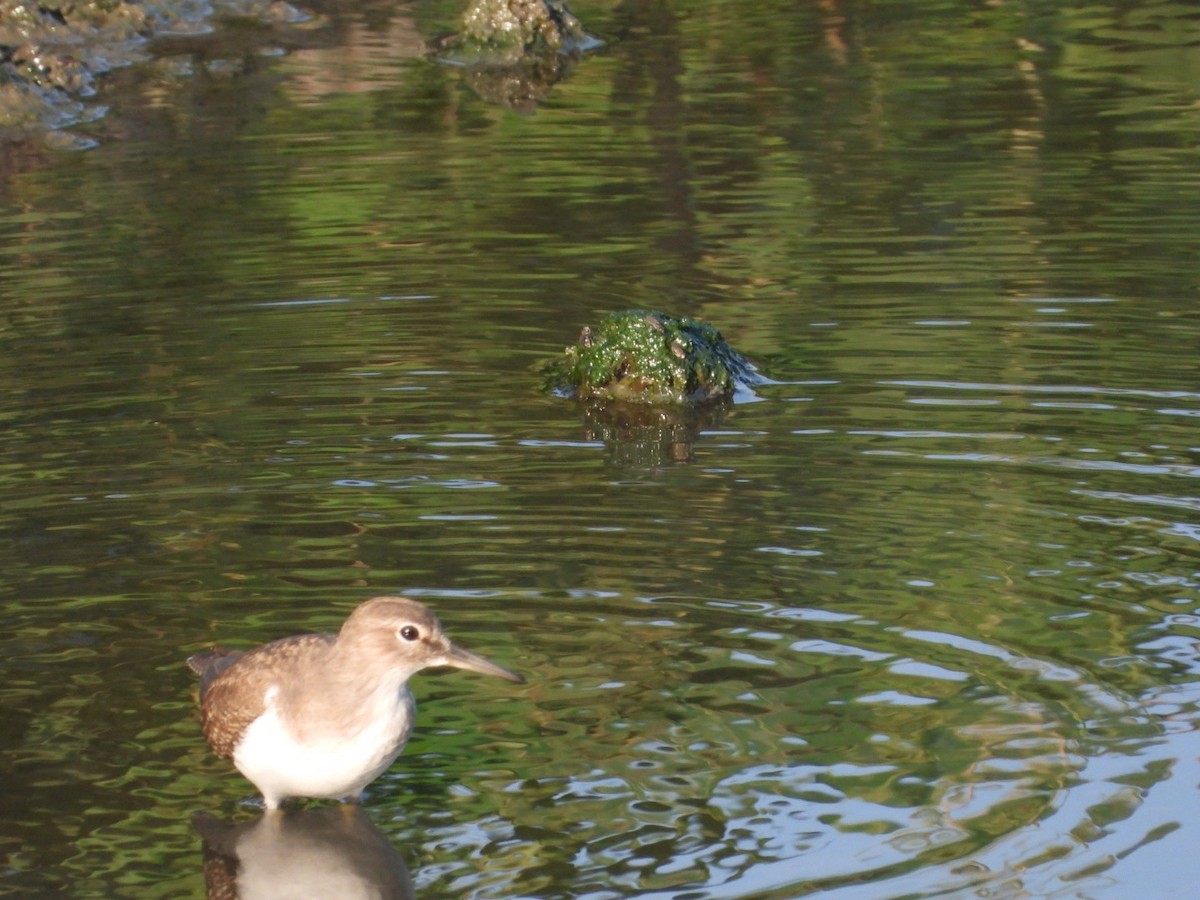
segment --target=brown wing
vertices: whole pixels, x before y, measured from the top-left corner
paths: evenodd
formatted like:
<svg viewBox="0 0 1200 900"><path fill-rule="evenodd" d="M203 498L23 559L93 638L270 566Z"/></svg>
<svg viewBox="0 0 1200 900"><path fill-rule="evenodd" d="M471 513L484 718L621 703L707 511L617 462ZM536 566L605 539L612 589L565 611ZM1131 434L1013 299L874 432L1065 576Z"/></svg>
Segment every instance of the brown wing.
<svg viewBox="0 0 1200 900"><path fill-rule="evenodd" d="M319 657L335 642L332 634L315 634L285 638L262 646L233 658L207 658L190 665L201 674L202 682L208 672L216 668L202 694L201 709L202 731L217 756L230 758L244 731L265 709L264 697L270 686L294 679L304 664L303 656L311 663L314 654Z"/></svg>

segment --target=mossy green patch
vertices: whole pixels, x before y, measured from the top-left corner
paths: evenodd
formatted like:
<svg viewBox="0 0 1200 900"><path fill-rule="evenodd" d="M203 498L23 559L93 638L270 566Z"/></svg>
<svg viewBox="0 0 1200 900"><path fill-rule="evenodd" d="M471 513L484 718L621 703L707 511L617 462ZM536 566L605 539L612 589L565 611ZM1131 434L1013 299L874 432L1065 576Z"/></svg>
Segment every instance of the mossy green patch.
<svg viewBox="0 0 1200 900"><path fill-rule="evenodd" d="M753 371L752 365L726 342L718 330L707 323L688 317L643 310L630 310L609 315L596 328L584 327L576 344L565 348L563 356L543 368L546 389L571 394L582 400L609 400L653 404L695 404L731 398L738 384L750 381Z"/></svg>
<svg viewBox="0 0 1200 900"><path fill-rule="evenodd" d="M442 56L452 61L471 66L483 64L510 65L532 58L546 59L559 54L576 55L601 43L587 33L580 22L570 11L563 0L473 0L461 19L461 30L443 41Z"/></svg>

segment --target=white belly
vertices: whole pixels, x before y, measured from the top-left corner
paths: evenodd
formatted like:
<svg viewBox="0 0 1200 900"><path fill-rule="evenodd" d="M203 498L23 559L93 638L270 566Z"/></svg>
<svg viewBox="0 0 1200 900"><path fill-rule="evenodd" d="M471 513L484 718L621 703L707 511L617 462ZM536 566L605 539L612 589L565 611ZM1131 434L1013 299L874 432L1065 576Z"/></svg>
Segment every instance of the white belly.
<svg viewBox="0 0 1200 900"><path fill-rule="evenodd" d="M273 703L273 691L267 691L267 710L247 728L233 755L234 764L262 793L268 809L289 797L333 798L356 797L395 760L407 739L415 713L415 705L409 691L403 690L377 699L357 730L337 736L326 734L303 741L299 741Z"/></svg>

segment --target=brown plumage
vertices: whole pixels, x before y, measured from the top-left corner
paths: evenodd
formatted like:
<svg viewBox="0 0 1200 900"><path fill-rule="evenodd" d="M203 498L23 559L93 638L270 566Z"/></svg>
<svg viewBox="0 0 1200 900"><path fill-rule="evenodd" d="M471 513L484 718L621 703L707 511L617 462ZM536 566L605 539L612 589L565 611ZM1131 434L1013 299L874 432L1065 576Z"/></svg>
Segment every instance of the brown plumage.
<svg viewBox="0 0 1200 900"><path fill-rule="evenodd" d="M303 670L320 654L332 648L336 640L334 634L323 633L283 638L245 652L218 648L208 653L196 654L188 659L188 665L201 676L201 718L202 730L210 746L219 757L232 758L234 750L246 728L266 710L265 693L274 684L281 681L299 683L307 680ZM236 677L224 678L219 677L236 663Z"/></svg>

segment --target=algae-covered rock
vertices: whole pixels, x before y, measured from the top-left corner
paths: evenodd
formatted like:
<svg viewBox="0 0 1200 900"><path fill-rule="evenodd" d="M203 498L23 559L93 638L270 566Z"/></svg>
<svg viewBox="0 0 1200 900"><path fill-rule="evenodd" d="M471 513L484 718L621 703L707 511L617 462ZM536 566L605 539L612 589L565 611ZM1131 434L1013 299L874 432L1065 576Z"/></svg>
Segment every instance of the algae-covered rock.
<svg viewBox="0 0 1200 900"><path fill-rule="evenodd" d="M717 329L701 320L657 312L634 310L609 315L596 328L584 327L576 344L566 348L562 357L546 365L543 371L548 389L587 401L614 401L643 404L700 404L731 399L738 387L751 384L757 377L753 365L727 343Z"/></svg>
<svg viewBox="0 0 1200 900"><path fill-rule="evenodd" d="M466 69L466 82L485 100L518 110L532 110L570 71L586 51L602 46L602 42L588 33L562 0L473 0L460 20L458 31L431 43L431 48L443 62Z"/></svg>
<svg viewBox="0 0 1200 900"><path fill-rule="evenodd" d="M579 20L568 10L563 0L473 0L461 20L461 29L447 45L454 58L469 64L513 62L529 57L576 53L595 45L597 41L587 34Z"/></svg>

